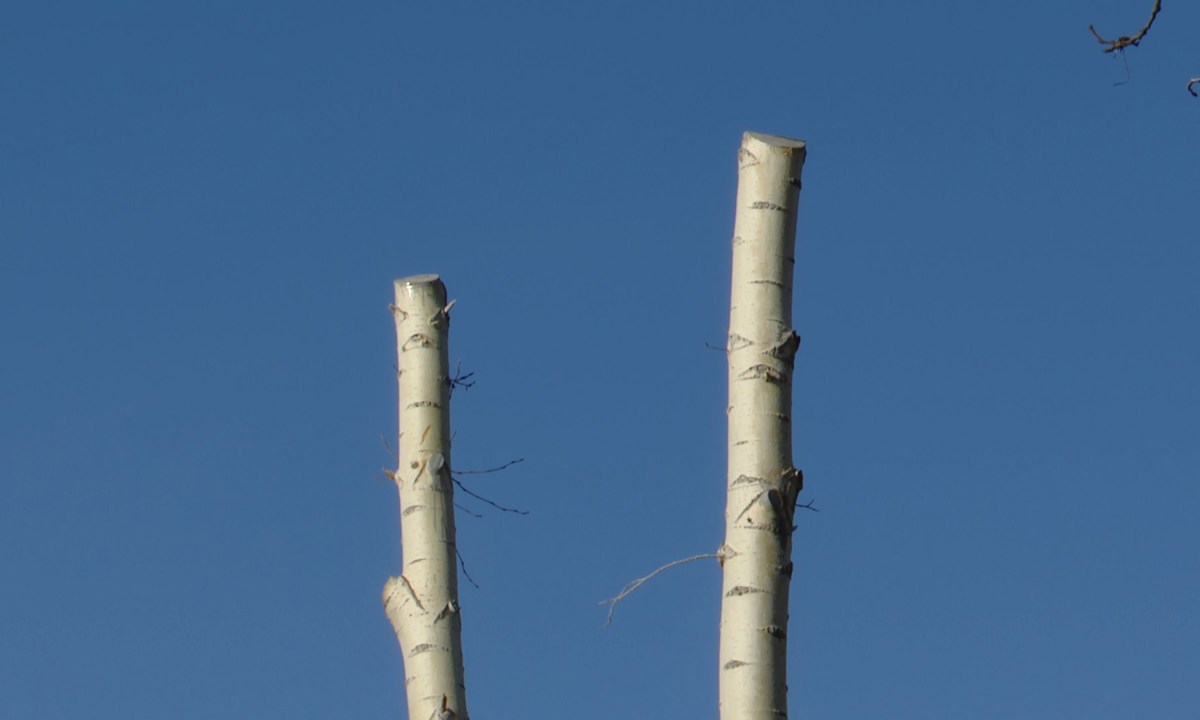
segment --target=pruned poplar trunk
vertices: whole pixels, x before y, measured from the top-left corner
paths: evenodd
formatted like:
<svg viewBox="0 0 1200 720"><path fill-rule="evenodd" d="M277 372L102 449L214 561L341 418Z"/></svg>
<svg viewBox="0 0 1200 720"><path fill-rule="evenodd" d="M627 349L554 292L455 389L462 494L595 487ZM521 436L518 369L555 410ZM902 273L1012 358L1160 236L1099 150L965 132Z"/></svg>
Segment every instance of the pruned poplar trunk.
<svg viewBox="0 0 1200 720"><path fill-rule="evenodd" d="M384 608L398 638L403 658L409 720L467 718L458 592L450 455L448 344L449 308L445 287L437 275L418 275L396 280L393 310L397 335L399 398L398 467L393 477L398 488L401 520L402 575L388 579L383 592Z"/></svg>
<svg viewBox="0 0 1200 720"><path fill-rule="evenodd" d="M793 359L801 341L791 321L795 236L800 178L806 150L804 141L746 132L738 156L739 173L733 246L732 283L728 347L728 474L725 541L720 551L723 573L719 660L720 720L778 720L787 716L786 648L793 523L797 495L802 486L802 473L793 466L791 440Z"/></svg>

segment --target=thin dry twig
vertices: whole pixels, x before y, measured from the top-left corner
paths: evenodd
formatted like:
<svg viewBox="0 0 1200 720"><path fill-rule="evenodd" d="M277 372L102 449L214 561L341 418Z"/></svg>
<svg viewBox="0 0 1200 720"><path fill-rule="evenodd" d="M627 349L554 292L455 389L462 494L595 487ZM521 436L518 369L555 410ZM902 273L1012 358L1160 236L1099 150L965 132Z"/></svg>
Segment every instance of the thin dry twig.
<svg viewBox="0 0 1200 720"><path fill-rule="evenodd" d="M450 395L452 396L454 390L460 387L467 391L477 382L471 380L475 373L473 372L462 374L462 361L459 359L456 368L454 377L448 377L447 381L450 387Z"/></svg>
<svg viewBox="0 0 1200 720"><path fill-rule="evenodd" d="M462 555L455 546L455 552L458 559L460 568L464 576L477 590L481 587L475 582L466 569Z"/></svg>
<svg viewBox="0 0 1200 720"><path fill-rule="evenodd" d="M1138 45L1150 29L1161 9L1162 0L1155 0L1155 4L1148 21L1134 36L1122 36L1114 40L1107 40L1100 36L1093 25L1089 25L1089 29L1096 38L1099 43L1106 46L1103 52L1110 53L1123 50L1128 47Z"/></svg>
<svg viewBox="0 0 1200 720"><path fill-rule="evenodd" d="M395 460L399 461L398 454L391 448L389 443L384 434L380 432L380 439L387 453Z"/></svg>
<svg viewBox="0 0 1200 720"><path fill-rule="evenodd" d="M455 501L454 505L457 509L469 515L478 519L483 517L482 513L477 513L467 508L461 504Z"/></svg>
<svg viewBox="0 0 1200 720"><path fill-rule="evenodd" d="M456 476L461 475L486 474L500 471L524 461L524 458L517 458L497 467L481 470L457 470L450 472L451 479L456 486L467 494L486 503L499 510L528 516L529 511L506 507L499 504L467 488ZM482 517L482 515L470 511L456 503L458 507L474 517Z"/></svg>
<svg viewBox="0 0 1200 720"><path fill-rule="evenodd" d="M458 475L485 474L496 472L503 470L513 465L523 462L525 458L517 458L519 459L512 460L500 466L483 470L455 470L453 474Z"/></svg>
<svg viewBox="0 0 1200 720"><path fill-rule="evenodd" d="M452 474L451 478L455 485L464 492L502 511L523 515L529 515L530 511L506 507L499 504L468 489L456 478Z"/></svg>
<svg viewBox="0 0 1200 720"><path fill-rule="evenodd" d="M719 553L711 553L709 554L701 554L679 560L673 561L657 569L648 575L638 579L626 585L618 595L613 598L601 601L600 605L608 604L609 608L605 626L611 624L615 607L619 602L655 576L673 567L701 559L720 559L724 556Z"/></svg>

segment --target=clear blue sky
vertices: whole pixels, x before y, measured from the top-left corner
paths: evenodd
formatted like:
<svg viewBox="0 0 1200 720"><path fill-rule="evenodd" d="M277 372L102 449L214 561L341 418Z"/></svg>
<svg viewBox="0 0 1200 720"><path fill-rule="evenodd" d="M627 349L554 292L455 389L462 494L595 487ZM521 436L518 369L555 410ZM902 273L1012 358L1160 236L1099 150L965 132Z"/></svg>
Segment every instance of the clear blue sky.
<svg viewBox="0 0 1200 720"><path fill-rule="evenodd" d="M466 479L473 490L533 513L521 519L462 498L484 518L460 518L460 550L480 589L463 586L468 691L475 718L714 718L719 570L713 561L673 569L621 605L611 628L596 603L665 561L714 550L722 540L725 399L724 344L737 143L746 129L808 140L798 246L796 456L820 513L800 516L792 607L790 701L794 718L1191 718L1200 704L1199 491L1200 105L1183 87L1200 69L1200 7L1170 0L1128 65L1101 52L1087 25L1110 37L1137 31L1152 1L1038 2L462 3L142 2L6 3L0 11L0 408L1 715L7 718L402 717L401 657L378 600L384 579L399 570L398 514L381 437L396 433L391 279L437 271L456 300L451 353L479 383L454 397L455 467L480 469L524 456L509 472Z"/></svg>

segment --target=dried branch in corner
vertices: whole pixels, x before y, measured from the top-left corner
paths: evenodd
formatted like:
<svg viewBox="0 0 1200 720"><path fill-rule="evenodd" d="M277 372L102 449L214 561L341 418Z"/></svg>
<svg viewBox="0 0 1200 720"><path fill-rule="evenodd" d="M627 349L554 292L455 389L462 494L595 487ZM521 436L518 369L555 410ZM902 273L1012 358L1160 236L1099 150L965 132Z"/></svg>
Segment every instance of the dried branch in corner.
<svg viewBox="0 0 1200 720"><path fill-rule="evenodd" d="M1161 9L1161 0L1156 0L1149 19L1139 31L1132 36L1121 36L1114 40L1107 40L1100 36L1093 25L1089 25L1089 29L1100 44L1105 45L1103 52L1110 53L1123 50L1128 47L1138 45L1150 29Z"/></svg>

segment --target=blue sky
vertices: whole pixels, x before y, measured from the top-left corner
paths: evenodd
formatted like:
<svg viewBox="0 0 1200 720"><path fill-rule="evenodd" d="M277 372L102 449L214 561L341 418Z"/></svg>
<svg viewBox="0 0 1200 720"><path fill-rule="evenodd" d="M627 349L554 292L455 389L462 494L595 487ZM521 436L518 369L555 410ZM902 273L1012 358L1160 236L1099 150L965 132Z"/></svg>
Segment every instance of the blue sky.
<svg viewBox="0 0 1200 720"><path fill-rule="evenodd" d="M381 437L396 433L391 279L440 272L456 301L450 353L479 383L454 397L455 467L484 468L525 457L507 472L464 479L473 490L532 513L516 518L463 497L459 548L478 587L462 588L469 698L475 717L715 717L719 570L714 562L677 567L625 601L608 629L598 602L663 562L716 549L722 536L725 401L724 344L737 143L745 129L804 138L810 143L798 229L796 459L820 513L800 516L793 587L790 683L794 718L1189 718L1200 703L1198 440L1200 102L1183 89L1200 71L1200 8L1171 0L1127 63L1103 54L1087 30L1131 35L1147 18L1152 2L531 3L63 2L0 8L0 407L0 560L7 579L0 597L0 715L16 718L394 717L404 714L399 651L378 600L385 577L399 570L398 514Z"/></svg>

